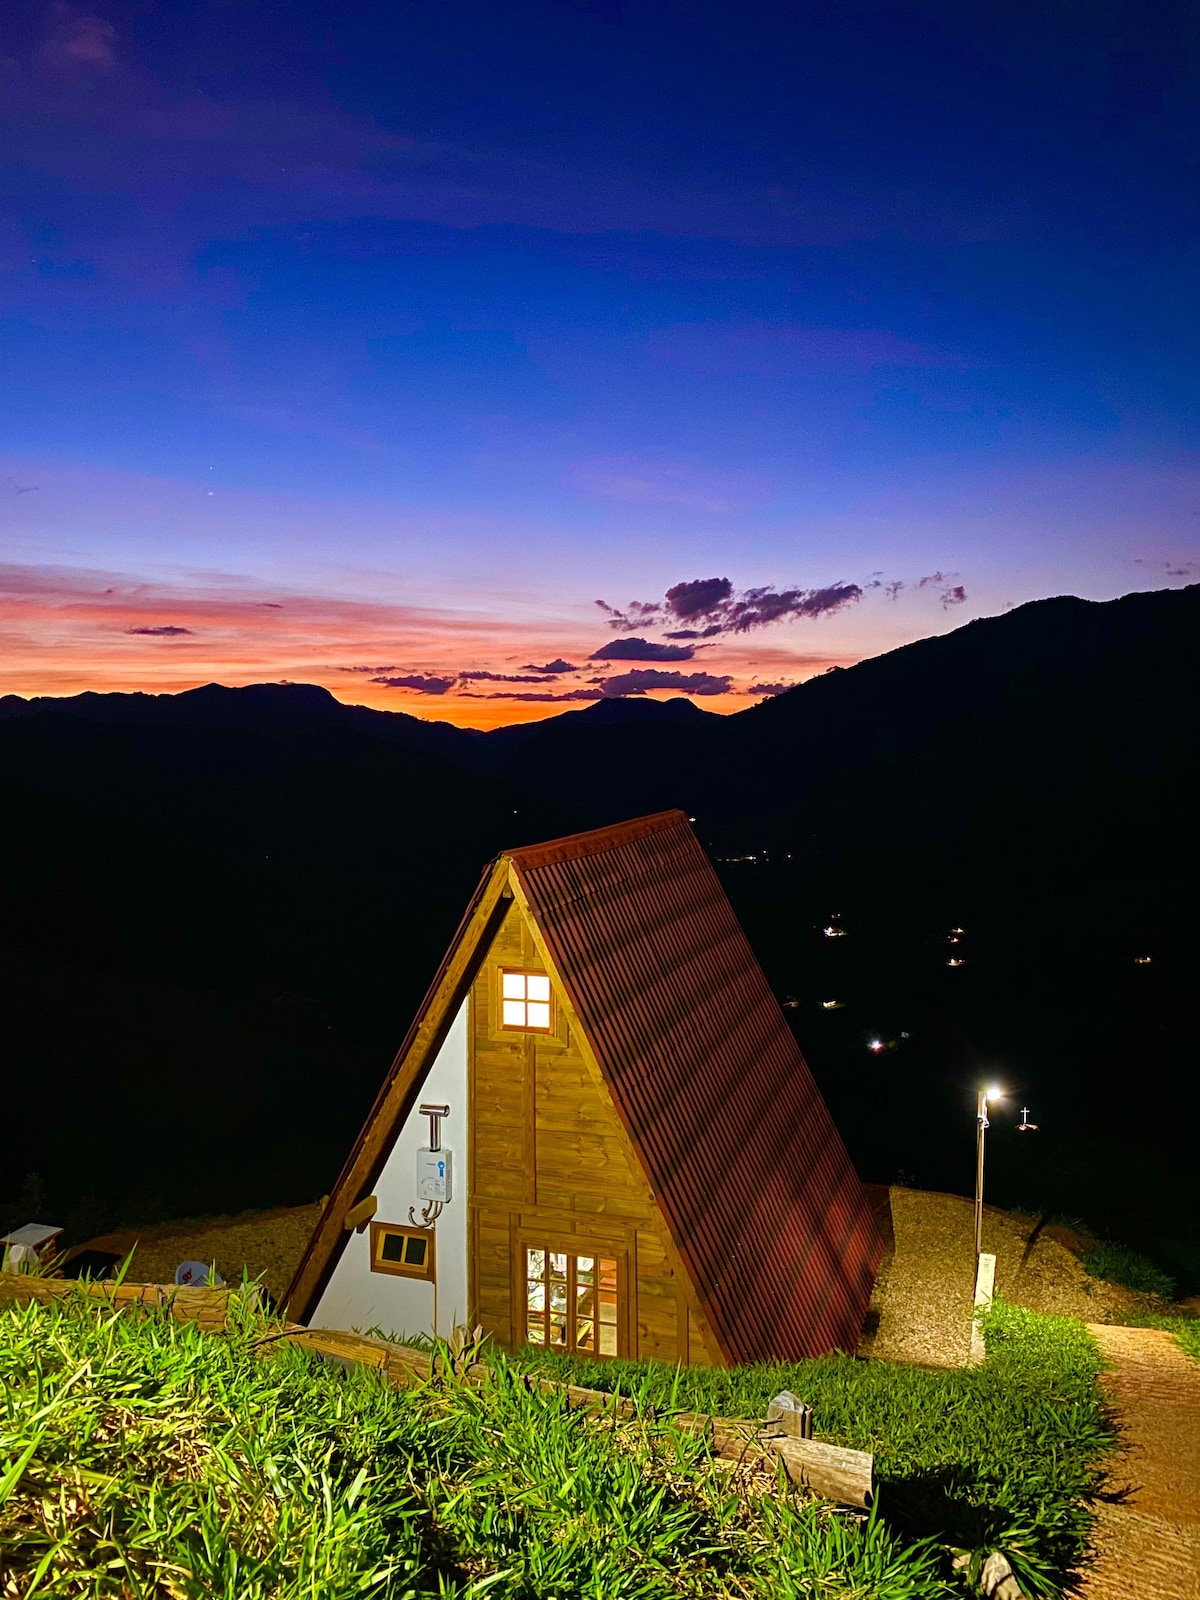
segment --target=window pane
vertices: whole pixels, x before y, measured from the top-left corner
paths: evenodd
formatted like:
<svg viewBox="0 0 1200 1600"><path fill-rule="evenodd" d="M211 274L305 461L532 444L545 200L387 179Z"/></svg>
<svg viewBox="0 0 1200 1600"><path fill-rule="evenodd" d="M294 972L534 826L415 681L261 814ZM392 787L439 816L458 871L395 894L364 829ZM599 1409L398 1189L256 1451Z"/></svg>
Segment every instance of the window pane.
<svg viewBox="0 0 1200 1600"><path fill-rule="evenodd" d="M415 1237L409 1237L406 1242L404 1257L405 1264L417 1266L424 1266L426 1259L428 1242L425 1238Z"/></svg>
<svg viewBox="0 0 1200 1600"><path fill-rule="evenodd" d="M546 1344L545 1319L530 1313L527 1320L527 1336L528 1342L536 1344Z"/></svg>
<svg viewBox="0 0 1200 1600"><path fill-rule="evenodd" d="M553 1276L565 1278L567 1269L567 1257L565 1253L551 1253L549 1260L551 1272Z"/></svg>
<svg viewBox="0 0 1200 1600"><path fill-rule="evenodd" d="M527 1254L527 1277L540 1279L544 1275L545 1263L545 1253L540 1250L528 1249Z"/></svg>
<svg viewBox="0 0 1200 1600"><path fill-rule="evenodd" d="M526 997L525 976L519 973L504 972L502 976L502 997L522 1000Z"/></svg>
<svg viewBox="0 0 1200 1600"><path fill-rule="evenodd" d="M382 1236L379 1251L379 1256L381 1260L399 1263L403 1261L405 1237L402 1233L388 1233Z"/></svg>
<svg viewBox="0 0 1200 1600"><path fill-rule="evenodd" d="M576 1348L581 1351L592 1352L594 1348L594 1323L589 1319L584 1319L577 1322L576 1335Z"/></svg>
<svg viewBox="0 0 1200 1600"><path fill-rule="evenodd" d="M594 1257L577 1257L577 1277L580 1282L592 1283L593 1279L593 1271Z"/></svg>
<svg viewBox="0 0 1200 1600"><path fill-rule="evenodd" d="M617 1352L617 1331L615 1326L609 1326L602 1323L599 1329L599 1343L598 1354L606 1356L615 1356Z"/></svg>
<svg viewBox="0 0 1200 1600"><path fill-rule="evenodd" d="M550 1005L531 1002L527 1005L528 1027L546 1030L550 1029Z"/></svg>
<svg viewBox="0 0 1200 1600"><path fill-rule="evenodd" d="M529 974L525 978L527 988L526 993L529 1000L548 1003L550 999L550 981L547 975Z"/></svg>
<svg viewBox="0 0 1200 1600"><path fill-rule="evenodd" d="M503 1014L503 1022L504 1026L524 1027L526 1022L525 1013L526 1009L524 1001L506 999L502 1002Z"/></svg>
<svg viewBox="0 0 1200 1600"><path fill-rule="evenodd" d="M563 1350L567 1349L567 1330L565 1317L557 1317L551 1316L551 1321L549 1343L552 1348Z"/></svg>

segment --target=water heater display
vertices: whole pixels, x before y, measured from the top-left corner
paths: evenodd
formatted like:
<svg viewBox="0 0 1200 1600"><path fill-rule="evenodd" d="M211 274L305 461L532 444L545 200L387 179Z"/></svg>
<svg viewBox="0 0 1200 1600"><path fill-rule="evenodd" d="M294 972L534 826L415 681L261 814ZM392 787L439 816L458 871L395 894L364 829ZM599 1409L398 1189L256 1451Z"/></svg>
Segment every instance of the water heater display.
<svg viewBox="0 0 1200 1600"><path fill-rule="evenodd" d="M435 1150L425 1147L417 1151L417 1185L419 1198L426 1201L449 1202L452 1197L452 1152L445 1148Z"/></svg>

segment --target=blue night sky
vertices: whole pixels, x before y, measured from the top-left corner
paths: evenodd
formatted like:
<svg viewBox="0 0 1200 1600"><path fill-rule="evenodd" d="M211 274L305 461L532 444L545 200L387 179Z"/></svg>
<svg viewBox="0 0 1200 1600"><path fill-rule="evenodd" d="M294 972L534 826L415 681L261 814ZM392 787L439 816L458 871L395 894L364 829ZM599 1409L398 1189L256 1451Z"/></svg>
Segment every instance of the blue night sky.
<svg viewBox="0 0 1200 1600"><path fill-rule="evenodd" d="M681 690L722 711L817 672L1049 593L1108 596L1200 577L1200 9L1182 4L641 4L619 0L322 6L150 0L142 4L15 4L5 31L4 529L0 573L0 692L49 693L285 678L325 683L341 697L481 725L555 711L561 698Z"/></svg>

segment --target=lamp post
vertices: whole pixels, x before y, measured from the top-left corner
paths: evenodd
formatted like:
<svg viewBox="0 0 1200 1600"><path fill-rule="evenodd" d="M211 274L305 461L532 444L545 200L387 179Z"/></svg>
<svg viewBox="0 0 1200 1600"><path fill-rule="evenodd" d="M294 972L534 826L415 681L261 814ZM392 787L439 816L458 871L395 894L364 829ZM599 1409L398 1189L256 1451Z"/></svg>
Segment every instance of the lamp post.
<svg viewBox="0 0 1200 1600"><path fill-rule="evenodd" d="M975 1227L975 1252L978 1259L982 1249L983 1198L984 1185L985 1137L989 1122L987 1113L989 1100L996 1100L1002 1097L1002 1090L995 1086L978 1091L977 1110Z"/></svg>

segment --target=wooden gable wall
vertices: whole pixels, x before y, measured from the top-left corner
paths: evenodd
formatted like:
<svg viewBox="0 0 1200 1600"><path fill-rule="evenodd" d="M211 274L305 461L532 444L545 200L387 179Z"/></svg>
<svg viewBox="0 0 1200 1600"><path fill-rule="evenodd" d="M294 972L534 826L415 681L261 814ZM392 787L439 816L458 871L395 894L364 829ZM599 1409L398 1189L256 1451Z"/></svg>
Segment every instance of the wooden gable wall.
<svg viewBox="0 0 1200 1600"><path fill-rule="evenodd" d="M514 900L481 964L471 989L469 1025L469 1291L473 1320L510 1348L523 1337L524 1249L542 1244L574 1254L616 1255L620 1266L622 1327L620 1349L631 1357L718 1364L724 1360L693 1296L678 1274L679 1265L663 1220L616 1113L608 1089L578 1035L567 999L555 982L555 1032L550 1035L501 1031L498 1020L499 970L504 967L531 972L547 971L535 934L519 902Z"/></svg>

